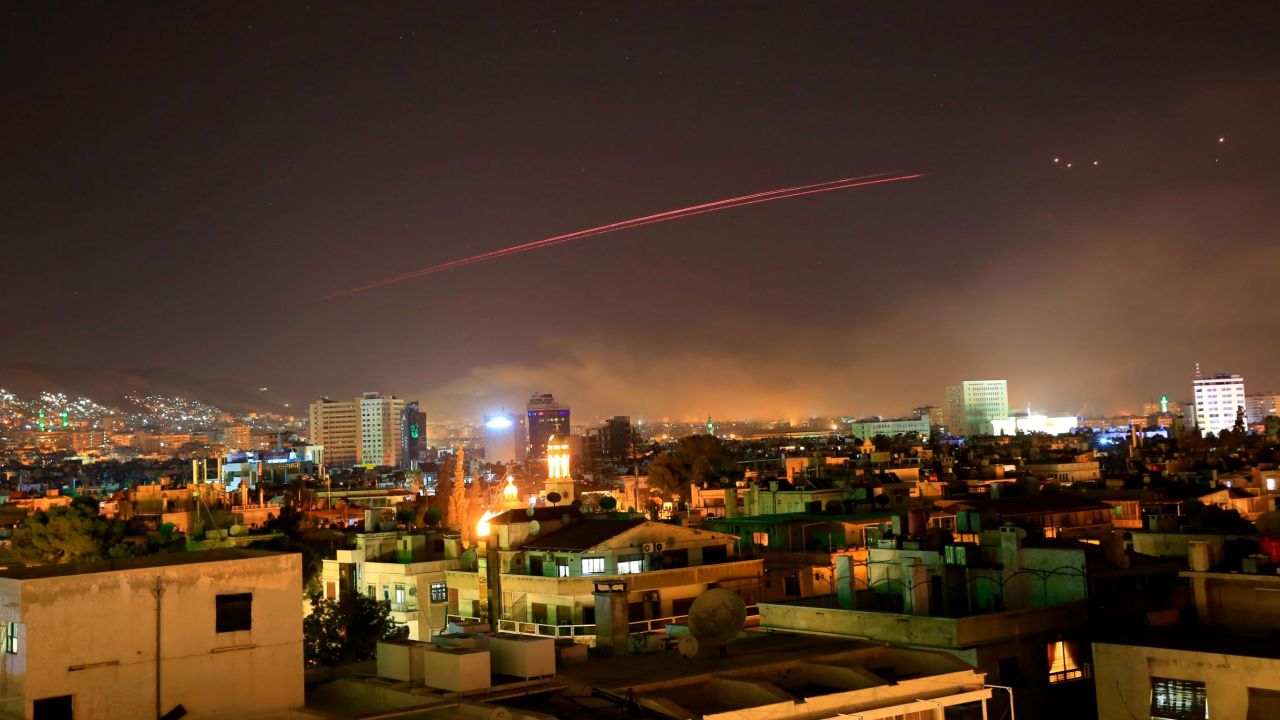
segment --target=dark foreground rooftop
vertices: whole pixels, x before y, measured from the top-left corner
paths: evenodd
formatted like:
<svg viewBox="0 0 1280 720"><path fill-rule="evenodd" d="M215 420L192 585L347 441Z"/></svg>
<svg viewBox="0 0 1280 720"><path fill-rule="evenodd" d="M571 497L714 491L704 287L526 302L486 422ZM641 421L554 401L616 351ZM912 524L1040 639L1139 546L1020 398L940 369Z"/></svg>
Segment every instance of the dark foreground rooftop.
<svg viewBox="0 0 1280 720"><path fill-rule="evenodd" d="M269 557L292 554L275 551L238 548L218 548L207 550L170 553L138 557L78 563L12 568L0 572L0 578L25 580L172 566Z"/></svg>

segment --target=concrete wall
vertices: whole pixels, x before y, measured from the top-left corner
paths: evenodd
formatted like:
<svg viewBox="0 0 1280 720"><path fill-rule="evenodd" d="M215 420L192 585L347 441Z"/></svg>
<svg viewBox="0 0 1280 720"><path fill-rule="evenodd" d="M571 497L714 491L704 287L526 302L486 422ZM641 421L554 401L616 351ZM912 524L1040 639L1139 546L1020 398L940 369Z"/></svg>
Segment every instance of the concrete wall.
<svg viewBox="0 0 1280 720"><path fill-rule="evenodd" d="M156 717L157 580L163 592L160 601L160 704L162 713L182 703L191 718L249 718L303 706L302 598L300 555L267 556L22 580L0 577L0 603L4 622L20 622L18 654L3 654L3 697L22 697L3 708L31 719L34 699L72 694L76 720ZM252 592L252 628L237 632L215 633L215 599L218 594Z"/></svg>
<svg viewBox="0 0 1280 720"><path fill-rule="evenodd" d="M1151 685L1151 677L1159 677L1204 682L1210 715L1214 718L1245 719L1248 715L1248 688L1280 691L1280 660L1101 643L1094 643L1093 658L1099 720L1130 720L1134 717L1149 717Z"/></svg>
<svg viewBox="0 0 1280 720"><path fill-rule="evenodd" d="M994 643L1013 638L1068 631L1083 627L1087 621L1087 607L1083 602L1033 609L989 613L958 618L928 617L870 611L845 610L797 604L778 604L760 603L760 628L859 637L899 644L954 649Z"/></svg>

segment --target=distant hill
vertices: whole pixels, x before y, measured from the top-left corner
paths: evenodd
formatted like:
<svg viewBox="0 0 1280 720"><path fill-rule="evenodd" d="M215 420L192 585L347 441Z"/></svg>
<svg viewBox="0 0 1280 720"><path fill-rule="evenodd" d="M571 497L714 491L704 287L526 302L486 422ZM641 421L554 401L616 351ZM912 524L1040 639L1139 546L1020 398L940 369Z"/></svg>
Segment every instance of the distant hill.
<svg viewBox="0 0 1280 720"><path fill-rule="evenodd" d="M84 396L106 405L120 405L127 394L133 393L178 396L193 399L231 411L281 411L286 400L272 392L262 392L258 388L240 387L230 382L213 379L197 379L162 370L128 370L92 367L52 367L20 364L0 366L0 387L16 393L22 398L30 398L42 391L61 392L71 396ZM296 404L292 411L299 411Z"/></svg>

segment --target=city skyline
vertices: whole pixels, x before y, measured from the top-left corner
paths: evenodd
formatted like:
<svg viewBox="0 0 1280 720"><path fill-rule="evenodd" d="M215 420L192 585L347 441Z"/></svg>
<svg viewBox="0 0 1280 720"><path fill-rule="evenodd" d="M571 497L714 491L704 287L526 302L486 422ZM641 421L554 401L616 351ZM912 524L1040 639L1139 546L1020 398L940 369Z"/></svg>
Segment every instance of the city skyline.
<svg viewBox="0 0 1280 720"><path fill-rule="evenodd" d="M23 310L0 354L0 386L97 369L210 389L299 408L316 395L347 398L375 388L419 400L430 418L516 410L531 391L557 392L585 416L800 417L845 413L898 415L921 403L941 405L945 387L974 376L1008 379L1011 404L1086 415L1133 411L1162 394L1188 400L1192 365L1244 375L1253 390L1280 387L1271 358L1280 347L1267 301L1249 302L1279 264L1277 182L1276 7L1139 5L942 7L925 17L907 7L747 5L735 13L681 5L678 24L636 7L517 6L328 8L283 4L255 8L114 6L72 14L36 5L6 16L10 72L2 91L13 149L1 182L12 202L0 219L14 273L0 290L6 306ZM894 171L927 173L917 180L773 203L640 228L320 302L314 298L407 272L617 220L775 187Z"/></svg>

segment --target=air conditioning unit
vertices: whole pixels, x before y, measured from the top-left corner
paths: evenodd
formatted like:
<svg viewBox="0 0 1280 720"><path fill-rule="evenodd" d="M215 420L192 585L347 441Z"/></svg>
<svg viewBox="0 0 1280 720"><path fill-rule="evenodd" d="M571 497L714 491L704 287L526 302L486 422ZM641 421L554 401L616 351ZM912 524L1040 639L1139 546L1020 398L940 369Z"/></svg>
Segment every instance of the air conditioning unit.
<svg viewBox="0 0 1280 720"><path fill-rule="evenodd" d="M656 546L652 543L645 543L642 548L644 552L649 553L654 552Z"/></svg>
<svg viewBox="0 0 1280 720"><path fill-rule="evenodd" d="M654 551L659 552L663 551L663 544L661 543L655 543L654 546Z"/></svg>

